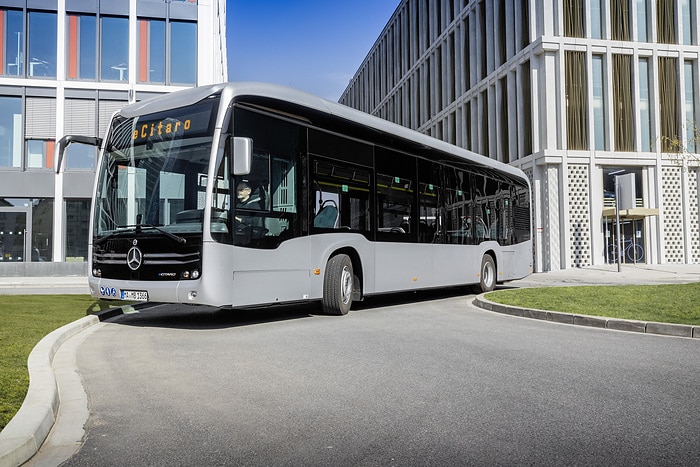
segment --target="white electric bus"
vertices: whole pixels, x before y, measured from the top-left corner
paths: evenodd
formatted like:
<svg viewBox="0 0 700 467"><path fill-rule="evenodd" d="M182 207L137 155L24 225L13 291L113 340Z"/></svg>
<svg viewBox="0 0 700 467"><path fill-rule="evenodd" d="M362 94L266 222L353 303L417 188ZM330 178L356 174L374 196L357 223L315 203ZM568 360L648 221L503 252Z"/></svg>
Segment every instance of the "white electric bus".
<svg viewBox="0 0 700 467"><path fill-rule="evenodd" d="M101 148L93 201L89 245L89 287L96 298L196 304L236 308L302 301L320 301L326 314L347 314L353 302L373 294L471 284L486 292L499 282L521 278L532 272L530 185L523 171L341 105L281 86L250 83L226 83L180 91L127 106L114 115L105 138L66 136L58 143L56 168L60 169L64 150L70 142L93 143Z"/></svg>

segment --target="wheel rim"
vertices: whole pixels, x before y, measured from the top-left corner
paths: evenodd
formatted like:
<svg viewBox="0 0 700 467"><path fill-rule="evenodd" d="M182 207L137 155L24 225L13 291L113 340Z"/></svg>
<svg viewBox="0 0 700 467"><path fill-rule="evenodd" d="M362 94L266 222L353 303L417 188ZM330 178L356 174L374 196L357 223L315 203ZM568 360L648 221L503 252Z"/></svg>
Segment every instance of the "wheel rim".
<svg viewBox="0 0 700 467"><path fill-rule="evenodd" d="M343 304L348 304L352 297L353 286L352 279L353 281L352 274L348 267L343 267L341 275L341 299Z"/></svg>
<svg viewBox="0 0 700 467"><path fill-rule="evenodd" d="M484 284L488 289L492 286L494 278L494 271L490 262L486 262L484 265L483 269L482 274Z"/></svg>

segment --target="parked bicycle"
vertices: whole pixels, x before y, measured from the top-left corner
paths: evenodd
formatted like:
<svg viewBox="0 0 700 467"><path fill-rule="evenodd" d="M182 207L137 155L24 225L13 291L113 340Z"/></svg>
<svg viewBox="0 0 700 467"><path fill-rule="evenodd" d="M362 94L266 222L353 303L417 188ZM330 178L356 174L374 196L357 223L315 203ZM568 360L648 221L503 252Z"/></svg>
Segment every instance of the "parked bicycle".
<svg viewBox="0 0 700 467"><path fill-rule="evenodd" d="M634 243L632 238L622 240L622 246L623 258L625 258L631 262L637 263L642 261L644 257L644 249L642 245L637 243ZM617 241L612 244L608 245L608 257L610 262L617 262L618 255L617 254Z"/></svg>

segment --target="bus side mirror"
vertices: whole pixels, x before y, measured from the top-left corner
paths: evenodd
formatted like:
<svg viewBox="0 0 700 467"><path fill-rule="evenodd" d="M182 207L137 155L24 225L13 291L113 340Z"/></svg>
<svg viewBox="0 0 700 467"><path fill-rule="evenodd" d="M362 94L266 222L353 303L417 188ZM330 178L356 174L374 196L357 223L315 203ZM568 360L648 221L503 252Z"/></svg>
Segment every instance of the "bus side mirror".
<svg viewBox="0 0 700 467"><path fill-rule="evenodd" d="M57 175L61 170L65 151L71 143L79 143L97 147L101 147L103 141L102 138L73 135L66 135L58 141L55 147L54 162L54 168Z"/></svg>
<svg viewBox="0 0 700 467"><path fill-rule="evenodd" d="M233 155L233 160L232 167L234 176L239 175L245 175L249 174L251 170L252 152L252 139L243 137L234 137L231 141L231 152Z"/></svg>

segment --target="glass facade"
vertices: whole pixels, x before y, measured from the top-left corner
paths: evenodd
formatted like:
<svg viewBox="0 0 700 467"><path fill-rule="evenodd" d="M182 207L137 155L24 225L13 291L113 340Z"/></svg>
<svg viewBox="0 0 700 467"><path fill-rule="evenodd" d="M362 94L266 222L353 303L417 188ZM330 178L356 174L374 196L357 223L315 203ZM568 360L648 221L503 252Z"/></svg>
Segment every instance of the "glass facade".
<svg viewBox="0 0 700 467"><path fill-rule="evenodd" d="M22 136L23 132L22 121L22 98L18 97L0 96L0 168L20 168L22 159Z"/></svg>
<svg viewBox="0 0 700 467"><path fill-rule="evenodd" d="M66 261L87 261L88 248L90 203L90 199L70 199L65 201L66 209L65 224L66 236L66 244L65 253Z"/></svg>
<svg viewBox="0 0 700 467"><path fill-rule="evenodd" d="M96 72L97 54L96 50L97 28L96 17L91 15L68 15L67 20L67 77L71 79L94 80L96 77Z"/></svg>
<svg viewBox="0 0 700 467"><path fill-rule="evenodd" d="M598 150L606 150L606 135L605 130L606 126L605 115L605 99L604 76L603 56L598 55L594 55L592 61L593 116L594 130L594 148Z"/></svg>
<svg viewBox="0 0 700 467"><path fill-rule="evenodd" d="M129 51L128 18L120 17L103 17L101 20L101 32L100 39L101 47L100 51L101 63L101 71L100 76L103 81L128 81L129 77L128 73L129 67Z"/></svg>
<svg viewBox="0 0 700 467"><path fill-rule="evenodd" d="M226 0L214 0L204 9L198 8L196 0L64 0L11 0L0 3L0 177L0 262L87 261L88 221L98 150L90 145L70 144L64 155L61 177L54 176L55 143L65 135L104 137L112 114L127 104L183 87L226 81L225 48L202 58L197 56L198 34L203 33L214 44L224 44L223 25ZM206 24L206 31L200 30L199 24Z"/></svg>
<svg viewBox="0 0 700 467"><path fill-rule="evenodd" d="M52 261L52 251L53 207L54 203L52 199L20 199L0 198L0 262L19 262L30 261L37 262Z"/></svg>
<svg viewBox="0 0 700 467"><path fill-rule="evenodd" d="M194 84L196 80L197 59L196 55L197 45L197 27L196 23L174 21L170 23L170 36L171 40L170 57L170 83L175 84Z"/></svg>
<svg viewBox="0 0 700 467"><path fill-rule="evenodd" d="M0 48L4 57L2 61L3 63L2 74L12 76L23 76L24 70L24 34L23 15L22 11L14 10L6 10L0 9Z"/></svg>
<svg viewBox="0 0 700 467"><path fill-rule="evenodd" d="M57 38L57 14L55 13L30 11L28 14L29 17L28 46L29 53L27 58L28 76L33 77L56 78Z"/></svg>
<svg viewBox="0 0 700 467"><path fill-rule="evenodd" d="M138 29L139 76L138 78L139 82L164 83L166 80L165 58L166 54L166 29L164 20L140 19Z"/></svg>

